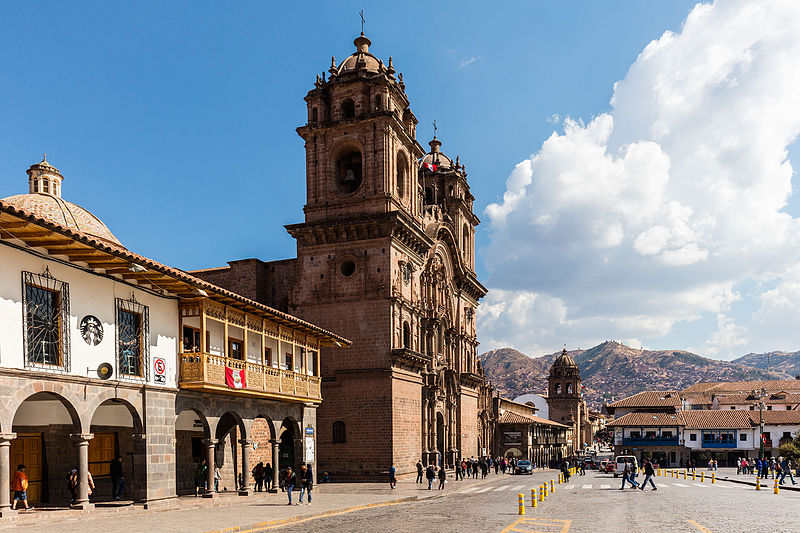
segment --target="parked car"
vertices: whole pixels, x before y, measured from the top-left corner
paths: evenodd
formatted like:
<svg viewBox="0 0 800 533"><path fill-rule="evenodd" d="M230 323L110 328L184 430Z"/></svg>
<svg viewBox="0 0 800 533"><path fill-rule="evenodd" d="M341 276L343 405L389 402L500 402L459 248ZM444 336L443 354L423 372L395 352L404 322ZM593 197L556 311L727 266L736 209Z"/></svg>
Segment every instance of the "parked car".
<svg viewBox="0 0 800 533"><path fill-rule="evenodd" d="M615 470L615 466L616 466L614 461L603 461L602 470L603 472L608 473L613 473Z"/></svg>
<svg viewBox="0 0 800 533"><path fill-rule="evenodd" d="M625 463L629 463L633 469L634 473L638 471L638 464L635 456L629 455L620 455L622 456L617 456L614 462L610 463L615 468L610 472L613 472L615 478L624 473Z"/></svg>
<svg viewBox="0 0 800 533"><path fill-rule="evenodd" d="M532 474L533 469L530 461L524 460L519 460L516 465L513 472L515 474Z"/></svg>

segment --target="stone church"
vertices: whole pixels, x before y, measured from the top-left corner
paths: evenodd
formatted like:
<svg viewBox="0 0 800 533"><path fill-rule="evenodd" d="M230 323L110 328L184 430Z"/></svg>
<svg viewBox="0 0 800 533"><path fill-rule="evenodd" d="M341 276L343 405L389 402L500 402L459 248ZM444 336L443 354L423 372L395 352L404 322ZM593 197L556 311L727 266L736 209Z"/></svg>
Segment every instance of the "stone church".
<svg viewBox="0 0 800 533"><path fill-rule="evenodd" d="M546 399L548 406L550 420L569 426L572 430L572 442L568 446L567 455L573 455L583 448L584 444L592 444L593 430L590 420L587 406L582 396L582 387L579 367L571 355L570 356L565 347L551 367L548 379L548 393Z"/></svg>
<svg viewBox="0 0 800 533"><path fill-rule="evenodd" d="M488 448L486 418L488 388L477 356L476 309L486 290L475 275L475 229L478 224L464 166L441 151L442 143L434 136L426 151L416 139L417 119L411 109L402 74L370 52L371 41L362 33L354 42L356 51L338 63L334 57L327 72L320 75L306 97L308 122L296 130L305 143L307 195L303 222L286 227L297 242L297 259L268 262L252 259L229 262L229 266L193 272L199 277L332 330L354 341L348 350L321 350L322 403L317 413L318 471L328 471L334 480L383 478L390 465L395 465L400 475L414 471L416 462L451 465L459 457L479 456Z"/></svg>

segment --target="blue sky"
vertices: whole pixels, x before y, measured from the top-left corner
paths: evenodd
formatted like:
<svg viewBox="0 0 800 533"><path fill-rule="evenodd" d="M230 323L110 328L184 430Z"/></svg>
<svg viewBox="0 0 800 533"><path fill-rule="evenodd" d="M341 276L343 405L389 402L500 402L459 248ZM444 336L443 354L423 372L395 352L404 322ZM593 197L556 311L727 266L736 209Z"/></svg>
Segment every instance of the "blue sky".
<svg viewBox="0 0 800 533"><path fill-rule="evenodd" d="M501 224L484 210L491 204L503 205L507 179L517 165L539 152L553 132L563 132L566 116L586 122L612 109L615 82L622 80L646 45L669 30L678 32L695 2L673 0L660 2L412 2L382 3L320 2L313 7L302 3L222 2L9 2L0 4L0 75L0 197L27 192L25 169L47 152L49 161L64 173L64 197L95 212L130 249L185 270L222 265L229 259L257 257L267 260L294 256L294 242L281 226L301 221L305 197L303 143L293 130L305 122L304 94L313 87L315 75L329 68L331 54L341 60L353 51L352 41L361 29L357 11L364 8L373 52L403 72L412 108L420 120L418 139L425 147L436 119L444 151L466 163L480 218L478 274L487 285L515 294L536 294L565 301L566 318L549 327L546 316L525 316L545 328L535 336L523 320L515 336L494 334L514 323L507 315L511 299L499 292L488 301L499 318L484 322L483 349L510 343L529 352L550 352L564 343L577 344L616 338L646 345L701 349L718 322L719 309L692 310L697 319L672 321L668 329L645 329L557 328L590 307L574 296L564 296L535 283L508 283L516 276L498 270L490 258L503 242ZM729 303L725 316L735 316L735 303ZM779 284L783 276L758 282Z"/></svg>

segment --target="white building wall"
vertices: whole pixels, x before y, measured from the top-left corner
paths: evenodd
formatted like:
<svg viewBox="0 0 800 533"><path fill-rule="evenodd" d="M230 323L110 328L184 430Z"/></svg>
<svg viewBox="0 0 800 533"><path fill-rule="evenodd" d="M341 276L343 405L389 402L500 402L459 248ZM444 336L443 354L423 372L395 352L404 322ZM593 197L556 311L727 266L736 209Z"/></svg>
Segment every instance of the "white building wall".
<svg viewBox="0 0 800 533"><path fill-rule="evenodd" d="M543 396L536 394L525 394L520 396L519 396L513 400L514 402L524 404L531 402L536 409L535 416L549 420L549 408L546 400Z"/></svg>
<svg viewBox="0 0 800 533"><path fill-rule="evenodd" d="M150 351L150 383L156 385L153 381L153 360L158 357L166 359L166 387L177 387L178 320L178 300L157 296L122 282L88 272L74 266L31 254L8 246L0 246L0 367L23 369L24 365L23 342L22 271L42 274L47 266L55 279L69 284L69 301L70 313L69 322L71 375L97 377L96 369L102 363L110 363L114 369L113 379L125 379L117 373L117 362L115 340L115 298L130 299L133 294L137 301L149 307ZM97 346L88 345L82 338L79 327L81 320L87 315L93 315L103 323L103 339Z"/></svg>

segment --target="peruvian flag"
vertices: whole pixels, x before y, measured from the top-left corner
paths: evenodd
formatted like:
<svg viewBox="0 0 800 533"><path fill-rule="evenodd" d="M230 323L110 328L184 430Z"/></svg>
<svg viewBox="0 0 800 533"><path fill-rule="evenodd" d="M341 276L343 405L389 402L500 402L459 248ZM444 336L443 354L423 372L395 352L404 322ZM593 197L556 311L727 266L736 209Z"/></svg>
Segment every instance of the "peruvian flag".
<svg viewBox="0 0 800 533"><path fill-rule="evenodd" d="M432 172L435 172L437 169L437 165L435 164L425 162L424 164L423 162L423 167L427 169Z"/></svg>
<svg viewBox="0 0 800 533"><path fill-rule="evenodd" d="M237 370L226 366L225 369L225 375L226 385L231 388L238 389L246 388L246 378L245 369L241 369Z"/></svg>

